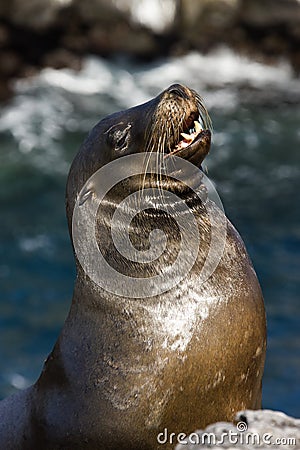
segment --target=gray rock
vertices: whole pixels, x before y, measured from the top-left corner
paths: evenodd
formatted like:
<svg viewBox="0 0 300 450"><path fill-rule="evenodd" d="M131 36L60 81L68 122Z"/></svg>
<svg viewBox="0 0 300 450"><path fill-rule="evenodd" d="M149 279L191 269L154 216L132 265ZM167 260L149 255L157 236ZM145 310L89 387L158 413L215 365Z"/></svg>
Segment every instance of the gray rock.
<svg viewBox="0 0 300 450"><path fill-rule="evenodd" d="M19 0L5 0L0 8L0 16L4 17L16 25L23 26L34 29L44 29L54 24L58 13L65 5L72 2L72 0L58 1L60 0L25 0L27 1Z"/></svg>
<svg viewBox="0 0 300 450"><path fill-rule="evenodd" d="M108 21L111 24L116 24L125 19L126 15L122 10L115 5L115 3L108 0L90 0L86 2L81 0L71 0L73 6L85 23L92 25L96 23L104 23Z"/></svg>
<svg viewBox="0 0 300 450"><path fill-rule="evenodd" d="M178 18L179 27L178 28L183 39L188 41L193 46L203 48L207 48L216 42L226 42L227 38L228 32L235 23L238 11L238 0L206 0L198 1L190 0L181 0L180 16Z"/></svg>
<svg viewBox="0 0 300 450"><path fill-rule="evenodd" d="M55 50L46 54L43 60L43 65L48 67L52 67L56 69L61 69L65 67L70 68L74 70L81 70L81 62L79 58L74 55L74 54L63 48L59 48Z"/></svg>
<svg viewBox="0 0 300 450"><path fill-rule="evenodd" d="M211 26L217 28L224 28L232 24L236 17L239 1L237 0L203 0L200 2L196 2L193 0L182 0L181 7L182 23L184 27L191 28L197 28L200 33L203 24L207 27Z"/></svg>
<svg viewBox="0 0 300 450"><path fill-rule="evenodd" d="M300 17L300 5L298 0L276 0L276 4L274 6L274 0L241 0L240 16L245 23L260 27L283 25L292 26L294 23L299 25Z"/></svg>
<svg viewBox="0 0 300 450"><path fill-rule="evenodd" d="M218 448L239 450L260 448L261 449L268 449L274 448L278 450L300 450L300 419L292 418L281 412L268 410L258 410L256 411L246 410L238 413L235 419L235 424L226 422L221 422L210 425L204 430L197 431L184 438L181 436L180 442L175 448L175 450L200 450L212 448ZM174 445L178 441L177 436L173 440Z"/></svg>

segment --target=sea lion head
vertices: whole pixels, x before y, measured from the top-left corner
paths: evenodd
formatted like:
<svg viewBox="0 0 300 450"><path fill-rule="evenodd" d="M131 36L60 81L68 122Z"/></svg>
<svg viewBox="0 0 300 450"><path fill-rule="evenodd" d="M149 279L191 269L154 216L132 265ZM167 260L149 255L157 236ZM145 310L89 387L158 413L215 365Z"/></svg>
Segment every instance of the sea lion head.
<svg viewBox="0 0 300 450"><path fill-rule="evenodd" d="M148 102L113 115L107 118L108 123L102 123L106 126L112 121L111 126L103 133L106 137L108 146L111 150L111 160L117 157L138 152L156 152L179 156L199 166L210 149L211 127L211 122L207 111L200 96L193 90L179 84L173 84L156 97Z"/></svg>
<svg viewBox="0 0 300 450"><path fill-rule="evenodd" d="M150 101L123 111L117 112L104 118L92 129L75 158L70 170L67 186L67 214L70 227L72 216L72 212L79 192L88 179L101 167L118 158L135 153L162 154L169 160L174 156L182 158L200 167L203 160L209 151L211 139L211 121L202 99L196 91L180 84L173 84ZM143 187L147 186L144 179Z"/></svg>
<svg viewBox="0 0 300 450"><path fill-rule="evenodd" d="M140 152L156 152L176 155L189 160L199 166L208 152L210 145L210 134L211 123L208 113L200 96L193 90L179 84L173 84L156 97L146 103L112 115L100 122L105 147L110 148L110 160L129 154Z"/></svg>
<svg viewBox="0 0 300 450"><path fill-rule="evenodd" d="M67 214L71 238L74 243L74 236L83 241L83 233L78 231L78 221L72 222L78 216L73 214L76 202L78 207L76 211L84 211L83 205L88 199L94 206L85 213L78 213L85 223L92 225L85 242L93 241L95 225L98 245L100 237L102 246L106 235L105 247L110 256L115 254L111 248L112 243L109 233L112 218L116 210L123 211L126 217L136 216L138 222L132 222L135 237L147 246L148 242L146 230L156 229L155 223L165 223L169 231L175 227L167 221L166 207L170 207L173 214L184 216L178 194L195 198L195 202L199 207L199 195L192 190L201 183L202 173L199 168L210 147L211 131L211 121L201 98L195 91L179 84L174 84L146 103L113 114L100 121L89 134L74 160L70 170L67 186ZM137 191L151 198L147 211L141 207L141 198L135 196L132 202L123 202L126 198L130 199ZM111 186L103 198L99 192L107 182ZM134 173L133 166L137 156L142 163ZM123 229L124 218L114 225L114 229ZM156 269L152 263L151 269L144 263L142 273ZM187 168L176 165L175 160L186 162ZM131 268L134 264L124 263L121 257L121 266ZM154 170L149 173L149 159ZM170 196L165 192L170 192L176 196ZM116 172L114 163L118 163ZM124 236L124 231L120 231L120 235ZM169 170L164 170L167 165Z"/></svg>

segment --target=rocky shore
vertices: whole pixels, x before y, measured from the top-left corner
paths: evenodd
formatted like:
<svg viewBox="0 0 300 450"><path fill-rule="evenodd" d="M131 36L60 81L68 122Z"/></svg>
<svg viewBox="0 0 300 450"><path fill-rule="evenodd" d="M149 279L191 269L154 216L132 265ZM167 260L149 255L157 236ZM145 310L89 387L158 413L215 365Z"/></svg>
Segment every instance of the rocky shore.
<svg viewBox="0 0 300 450"><path fill-rule="evenodd" d="M289 60L297 74L300 68L300 2L296 0L228 0L143 0L89 0L85 2L77 0L4 0L0 3L0 100L4 100L12 94L12 79L29 76L44 67L80 69L83 55L94 54L109 58L124 56L145 61L168 55L181 55L192 49L196 49L204 53L223 43L240 53L271 63L283 57Z"/></svg>

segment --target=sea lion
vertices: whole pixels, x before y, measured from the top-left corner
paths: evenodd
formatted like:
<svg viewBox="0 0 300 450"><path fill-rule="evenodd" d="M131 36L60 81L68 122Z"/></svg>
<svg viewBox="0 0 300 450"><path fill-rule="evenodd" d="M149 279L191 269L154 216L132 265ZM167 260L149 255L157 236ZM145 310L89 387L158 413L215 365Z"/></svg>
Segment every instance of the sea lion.
<svg viewBox="0 0 300 450"><path fill-rule="evenodd" d="M161 433L188 433L217 421L231 421L238 410L259 408L261 404L261 386L266 344L265 314L261 289L241 238L230 222L226 220L224 247L219 249L220 257L214 271L204 279L200 277L212 242L213 227L221 237L222 226L217 221L213 226L209 211L221 218L218 207L196 192L200 166L210 147L210 121L201 99L195 91L181 85L172 85L149 102L106 117L95 126L83 144L71 167L67 184L66 205L69 228L75 251L77 275L71 308L58 340L46 361L40 377L33 386L0 402L0 447L7 449L61 449L150 450L162 448L160 440ZM96 209L96 220L92 227L99 248L109 265L129 280L158 279L143 295L122 295L122 287L117 283L118 293L94 281L94 266L83 269L82 257L77 257L77 244L82 238L85 245L92 237L78 231L78 224L74 218L82 205L91 204L97 199L97 189L92 177L109 164L143 152L156 157L166 165L176 157L193 165L196 174L183 172L174 166L174 172L165 173L158 164L155 176L147 171L147 159L143 174L128 177L113 185ZM130 222L128 232L132 246L146 258L144 262L129 260L115 248L111 224L118 205L137 190L142 197L145 192L150 206L141 209ZM180 244L180 220L189 213L176 207L182 203L192 212L196 224L186 243L187 257L196 250L195 260L186 274L170 287L166 286L158 293L163 278L168 282L168 271L175 263ZM159 227L167 238L166 250L156 258L147 260L151 231ZM105 172L101 179L103 183L109 181L110 173ZM130 208L124 207L125 215L131 213ZM174 448L167 441L163 448ZM168 213L175 208L175 216Z"/></svg>

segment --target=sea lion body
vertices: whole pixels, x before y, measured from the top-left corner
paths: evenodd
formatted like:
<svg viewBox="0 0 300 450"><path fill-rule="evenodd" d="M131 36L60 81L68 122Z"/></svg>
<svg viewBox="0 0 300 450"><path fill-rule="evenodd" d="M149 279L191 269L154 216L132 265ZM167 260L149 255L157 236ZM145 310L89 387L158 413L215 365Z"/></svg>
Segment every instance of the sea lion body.
<svg viewBox="0 0 300 450"><path fill-rule="evenodd" d="M261 381L264 363L266 334L264 304L259 284L241 238L228 220L226 226L227 230L225 246L221 259L213 274L203 283L198 280L209 248L211 233L207 211L195 194L189 191L182 193L197 220L201 239L201 243L195 264L184 279L171 289L158 295L139 298L115 295L93 282L77 261L77 276L71 309L55 347L45 363L42 374L32 387L9 398L0 403L0 448L13 449L62 449L149 450L174 447L174 441L163 446L156 439L166 428L169 434L188 433L217 421L231 421L238 410L259 408L261 403ZM164 120L182 115L183 132L196 118L196 111L203 113L193 91L175 84L149 103L110 116L99 123L90 134L73 162L67 185L67 211L70 231L72 236L72 216L79 193L89 178L108 162L125 155L146 151L149 134L156 136L154 130L159 116L163 122L159 126L164 129ZM121 196L134 190L134 183L121 183L109 193L97 217L97 232L107 243L107 255L118 270L125 270L128 275L142 276L144 270L159 274L164 264L163 257L142 269L135 262L124 268L123 259L118 259L107 234L108 223ZM169 236L169 258L178 248L178 241L172 223L163 210L145 210L132 225L132 235L145 246L150 231L158 224ZM195 164L200 165L207 152L207 133L202 134L192 150L187 147L174 150L177 136L168 135L168 151L181 154ZM217 207L212 205L213 210L218 214Z"/></svg>

